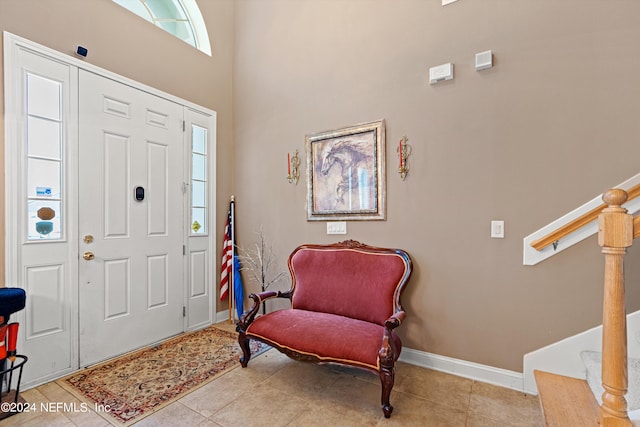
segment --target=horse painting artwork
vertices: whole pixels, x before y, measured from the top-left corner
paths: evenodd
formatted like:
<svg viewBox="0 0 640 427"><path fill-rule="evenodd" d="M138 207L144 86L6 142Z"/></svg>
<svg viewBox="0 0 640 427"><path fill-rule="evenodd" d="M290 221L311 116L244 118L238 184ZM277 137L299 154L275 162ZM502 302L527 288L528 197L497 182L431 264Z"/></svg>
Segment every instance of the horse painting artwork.
<svg viewBox="0 0 640 427"><path fill-rule="evenodd" d="M375 209L376 197L376 185L375 160L376 140L374 131L349 135L343 138L335 138L324 143L316 152L315 173L318 194L325 195L316 199L316 206L317 210L334 211L351 211L355 210L364 211Z"/></svg>
<svg viewBox="0 0 640 427"><path fill-rule="evenodd" d="M385 126L384 119L335 130L330 130L306 135L307 187L307 220L313 221L368 220L384 220L386 215L385 148Z"/></svg>

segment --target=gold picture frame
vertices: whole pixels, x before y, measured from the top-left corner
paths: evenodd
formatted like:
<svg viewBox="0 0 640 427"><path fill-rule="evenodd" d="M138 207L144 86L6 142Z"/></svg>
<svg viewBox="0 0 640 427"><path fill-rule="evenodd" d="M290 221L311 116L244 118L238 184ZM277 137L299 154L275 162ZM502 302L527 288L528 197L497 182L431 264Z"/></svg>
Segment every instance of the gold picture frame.
<svg viewBox="0 0 640 427"><path fill-rule="evenodd" d="M386 198L385 167L385 124L383 119L377 121L335 130L321 132L306 136L308 220L384 220L386 215L385 202Z"/></svg>

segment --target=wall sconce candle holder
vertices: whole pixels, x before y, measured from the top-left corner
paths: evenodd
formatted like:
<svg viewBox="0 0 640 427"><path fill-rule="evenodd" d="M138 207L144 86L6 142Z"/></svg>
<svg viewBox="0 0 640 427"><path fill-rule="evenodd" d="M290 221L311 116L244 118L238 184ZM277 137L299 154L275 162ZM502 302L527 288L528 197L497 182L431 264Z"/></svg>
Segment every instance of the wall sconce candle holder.
<svg viewBox="0 0 640 427"><path fill-rule="evenodd" d="M408 157L411 155L411 146L407 144L408 138L404 135L399 142L397 150L399 159L399 165L398 172L402 180L404 181L409 171Z"/></svg>
<svg viewBox="0 0 640 427"><path fill-rule="evenodd" d="M287 178L288 182L297 185L299 179L300 173L299 169L300 163L299 153L297 149L292 157L288 152Z"/></svg>

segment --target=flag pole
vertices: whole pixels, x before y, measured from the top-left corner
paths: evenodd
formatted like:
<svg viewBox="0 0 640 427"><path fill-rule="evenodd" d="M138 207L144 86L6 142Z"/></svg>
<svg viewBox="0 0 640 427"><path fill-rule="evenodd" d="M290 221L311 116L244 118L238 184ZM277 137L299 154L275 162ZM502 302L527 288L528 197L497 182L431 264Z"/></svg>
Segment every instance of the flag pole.
<svg viewBox="0 0 640 427"><path fill-rule="evenodd" d="M229 283L228 298L229 321L230 325L234 323L234 295L235 273L235 268L232 267L231 272L231 279ZM232 266L234 261L235 247L235 199L234 195L231 195L230 206L230 218L231 216L230 227L231 245L232 251Z"/></svg>

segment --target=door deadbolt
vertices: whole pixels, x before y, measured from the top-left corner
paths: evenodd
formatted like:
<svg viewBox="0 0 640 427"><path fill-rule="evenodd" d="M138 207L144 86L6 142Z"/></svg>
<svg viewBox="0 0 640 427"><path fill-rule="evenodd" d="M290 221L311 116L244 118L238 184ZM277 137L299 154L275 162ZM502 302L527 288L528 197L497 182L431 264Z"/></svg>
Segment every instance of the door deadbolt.
<svg viewBox="0 0 640 427"><path fill-rule="evenodd" d="M94 239L92 235L85 235L83 241L88 244L93 242Z"/></svg>
<svg viewBox="0 0 640 427"><path fill-rule="evenodd" d="M83 255L84 260L85 260L89 261L94 259L95 257L94 253L90 251L85 251Z"/></svg>
<svg viewBox="0 0 640 427"><path fill-rule="evenodd" d="M143 187L139 186L135 188L135 200L138 201L143 201L145 196L145 191Z"/></svg>

